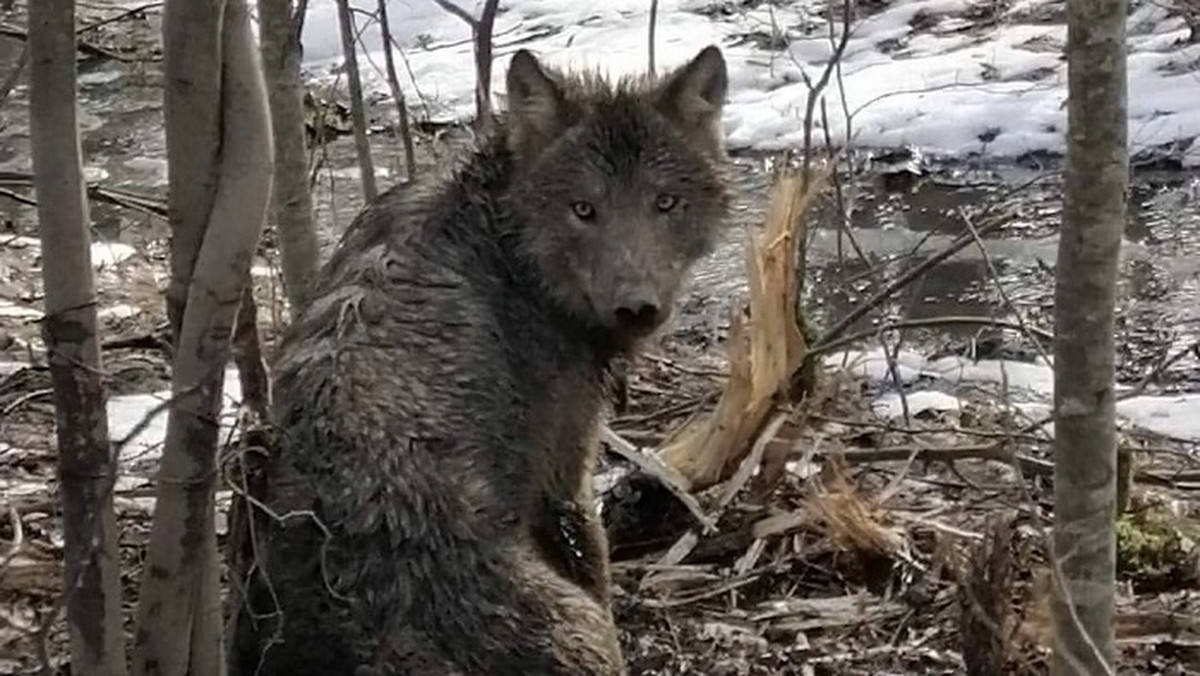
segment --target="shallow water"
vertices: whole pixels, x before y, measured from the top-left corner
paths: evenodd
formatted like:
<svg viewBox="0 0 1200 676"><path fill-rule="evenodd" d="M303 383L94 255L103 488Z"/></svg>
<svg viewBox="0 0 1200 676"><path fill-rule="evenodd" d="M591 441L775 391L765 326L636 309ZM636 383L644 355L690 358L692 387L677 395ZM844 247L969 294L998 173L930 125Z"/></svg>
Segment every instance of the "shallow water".
<svg viewBox="0 0 1200 676"><path fill-rule="evenodd" d="M999 215L1004 224L982 237L986 255L974 244L935 266L849 330L868 330L885 320L972 316L1024 322L1041 329L1053 330L1053 291L1059 226L1062 214L1062 183L1056 172L1008 165L969 169L951 165L934 170L909 189L889 189L890 176L874 175L857 182L849 229L866 259L859 258L845 236L838 252L838 210L830 203L818 208L808 250L807 304L818 326L829 326L877 290L876 277L887 280L944 248L959 237L982 224L981 211ZM1198 335L1197 274L1200 270L1200 178L1183 172L1136 173L1134 179L1120 267L1117 337L1122 378L1137 378L1171 345L1178 349L1194 341ZM762 223L769 179L761 156L735 159L739 201L736 220L742 225L713 256L699 264L695 290L701 297L686 306L710 322L728 315L731 299L745 297L745 275L742 262L743 232ZM977 333L979 327L955 326L913 333L918 343L962 343ZM1200 364L1194 355L1180 360L1168 371L1166 379L1182 386L1200 387ZM1020 187L1041 176L1034 186Z"/></svg>

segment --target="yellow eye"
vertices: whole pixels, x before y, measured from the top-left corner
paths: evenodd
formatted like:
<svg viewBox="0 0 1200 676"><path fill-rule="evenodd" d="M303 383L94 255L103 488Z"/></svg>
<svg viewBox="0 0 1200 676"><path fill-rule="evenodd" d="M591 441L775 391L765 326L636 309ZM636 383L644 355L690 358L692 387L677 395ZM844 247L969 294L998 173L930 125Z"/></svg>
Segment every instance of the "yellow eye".
<svg viewBox="0 0 1200 676"><path fill-rule="evenodd" d="M584 201L576 201L571 206L574 215L581 220L587 221L593 219L595 215L595 208L590 202Z"/></svg>
<svg viewBox="0 0 1200 676"><path fill-rule="evenodd" d="M678 200L674 195L666 194L661 194L657 197L656 206L659 211L665 213L670 211L677 205Z"/></svg>

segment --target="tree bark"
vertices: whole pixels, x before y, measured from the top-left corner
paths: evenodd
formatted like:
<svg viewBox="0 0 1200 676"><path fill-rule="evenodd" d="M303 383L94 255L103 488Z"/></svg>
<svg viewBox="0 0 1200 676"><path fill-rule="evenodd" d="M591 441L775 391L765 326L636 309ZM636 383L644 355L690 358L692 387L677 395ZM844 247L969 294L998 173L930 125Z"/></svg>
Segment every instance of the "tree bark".
<svg viewBox="0 0 1200 676"><path fill-rule="evenodd" d="M184 86L189 68L218 68L217 86L221 123L205 143L222 150L210 209L188 222L200 224L200 236L188 233L199 248L188 256L193 262L173 365L172 402L168 418L165 448L158 477L156 514L151 531L139 606L133 673L171 676L224 674L224 662L214 499L217 471L218 417L233 324L267 212L273 169L272 137L265 84L245 0L203 4L207 11L196 12L199 26L179 23L196 5L194 0L168 0L164 23L165 67L169 74L167 98L183 105L198 91ZM167 143L172 172L192 161L205 162L208 155L191 158L179 155L181 149L199 145L195 131L168 117ZM220 29L219 41L197 36L199 45L218 45L216 52L182 52L180 34L209 30ZM172 212L194 205L172 186L168 204ZM209 83L207 73L194 76Z"/></svg>
<svg viewBox="0 0 1200 676"><path fill-rule="evenodd" d="M262 353L260 335L257 329L258 310L251 277L243 286L242 296L235 318L232 341L232 355L238 370L242 397L242 407L253 415L255 425L267 421L270 404L270 381Z"/></svg>
<svg viewBox="0 0 1200 676"><path fill-rule="evenodd" d="M303 17L295 12L292 0L259 0L261 50L270 104L275 155L274 200L274 218L279 234L284 286L292 313L298 313L306 304L309 287L317 272L319 251L314 219L312 197L308 182L308 160L305 139L300 33Z"/></svg>
<svg viewBox="0 0 1200 676"><path fill-rule="evenodd" d="M170 230L171 276L166 293L167 314L171 325L173 345L177 346L192 273L216 190L219 143L221 68L221 23L227 0L193 0L189 2L165 2L163 19L164 83L164 122L169 136L172 128L179 130L168 142L168 190L172 204L167 213Z"/></svg>
<svg viewBox="0 0 1200 676"><path fill-rule="evenodd" d="M375 178L365 114L360 72L357 60L354 20L348 4L349 0L337 0L340 31L350 98L351 115L364 196L367 202L373 201L378 194Z"/></svg>
<svg viewBox="0 0 1200 676"><path fill-rule="evenodd" d="M126 673L117 530L112 498L117 468L108 431L97 328L94 281L90 258L89 213L82 172L82 155L76 120L75 12L73 0L39 0L29 5L29 31L31 134L45 295L43 334L48 352L55 404L59 483L62 499L65 560L64 591L69 635L72 673L84 676L122 676Z"/></svg>
<svg viewBox="0 0 1200 676"><path fill-rule="evenodd" d="M378 0L378 10L381 33L381 39L384 51L386 73L389 86L398 110L398 125L405 151L406 161L407 181L415 180L417 172L414 147L405 97L399 83L393 51L393 43L387 10L387 0Z"/></svg>
<svg viewBox="0 0 1200 676"><path fill-rule="evenodd" d="M477 20L467 11L450 0L433 0L443 9L459 18L470 26L474 45L476 80L475 97L476 115L473 127L477 135L485 135L490 131L492 119L491 92L492 41L495 17L498 10L498 0L485 0L480 16Z"/></svg>
<svg viewBox="0 0 1200 676"><path fill-rule="evenodd" d="M1068 0L1068 133L1064 215L1057 263L1055 305L1055 491L1054 564L1062 573L1053 598L1055 641L1052 671L1056 676L1115 673L1112 622L1115 564L1115 519L1117 452L1115 433L1114 308L1118 259L1125 216L1128 178L1125 45L1127 0Z"/></svg>
<svg viewBox="0 0 1200 676"><path fill-rule="evenodd" d="M475 94L477 111L476 126L477 133L484 135L490 133L492 126L491 79L493 56L493 39L494 22L498 7L498 0L485 0L480 17L473 27L475 42L475 52L477 85Z"/></svg>

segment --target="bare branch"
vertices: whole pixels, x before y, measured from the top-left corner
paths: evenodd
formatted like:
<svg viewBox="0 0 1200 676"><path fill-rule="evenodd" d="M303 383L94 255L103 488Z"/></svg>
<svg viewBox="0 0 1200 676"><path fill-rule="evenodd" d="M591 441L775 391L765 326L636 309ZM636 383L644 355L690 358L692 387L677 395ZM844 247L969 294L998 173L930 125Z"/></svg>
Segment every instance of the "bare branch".
<svg viewBox="0 0 1200 676"><path fill-rule="evenodd" d="M468 12L462 8L448 0L434 0L441 8L457 17L465 22L474 30L480 22Z"/></svg>

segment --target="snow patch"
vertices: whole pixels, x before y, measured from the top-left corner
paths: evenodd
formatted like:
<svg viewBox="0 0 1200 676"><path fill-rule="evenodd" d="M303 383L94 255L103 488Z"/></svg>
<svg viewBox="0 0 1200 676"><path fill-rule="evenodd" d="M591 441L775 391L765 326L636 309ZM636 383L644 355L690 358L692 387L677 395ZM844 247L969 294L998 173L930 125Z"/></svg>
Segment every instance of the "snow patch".
<svg viewBox="0 0 1200 676"><path fill-rule="evenodd" d="M107 403L107 413L110 438L116 443L125 442L119 450L119 458L126 472L129 465L159 459L166 434L168 414L167 402L171 395L170 389L149 393L140 393L111 397ZM226 440L236 421L236 413L242 399L237 368L231 365L225 370L222 411L220 415L220 440Z"/></svg>
<svg viewBox="0 0 1200 676"><path fill-rule="evenodd" d="M98 270L115 267L135 254L137 249L127 244L114 242L96 242L91 245L91 259L93 267Z"/></svg>
<svg viewBox="0 0 1200 676"><path fill-rule="evenodd" d="M905 386L912 386L922 379L925 383L905 393L910 416L929 411L939 412L960 410L967 392L985 390L1003 394L1007 402L1031 420L1042 420L1053 414L1054 375L1052 365L1043 359L1030 363L1007 360L981 360L977 362L961 357L946 357L930 360L912 351L901 351L896 357L897 369ZM1141 395L1118 401L1116 407L1119 424L1138 426L1151 432L1179 439L1200 442L1200 393L1191 394ZM888 368L886 355L882 348L858 351L852 350L825 356L824 365L828 370L843 370L850 374L883 384L892 389L875 397L871 407L880 418L894 419L902 417L904 412L900 394L894 390L894 381ZM1117 393L1128 392L1131 387L1118 384ZM1053 435L1053 424L1044 429Z"/></svg>

